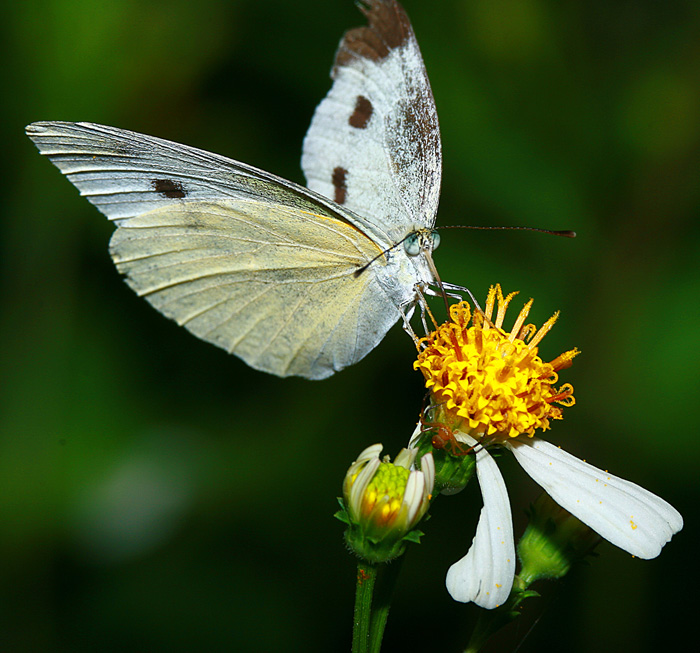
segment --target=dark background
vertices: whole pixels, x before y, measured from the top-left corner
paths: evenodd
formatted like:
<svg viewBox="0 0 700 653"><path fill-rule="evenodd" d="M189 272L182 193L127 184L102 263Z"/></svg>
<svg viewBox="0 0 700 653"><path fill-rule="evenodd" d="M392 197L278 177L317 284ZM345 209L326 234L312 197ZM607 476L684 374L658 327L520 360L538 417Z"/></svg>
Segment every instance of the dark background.
<svg viewBox="0 0 700 653"><path fill-rule="evenodd" d="M95 121L152 134L231 156L301 183L300 145L315 106L328 90L332 55L344 30L364 22L350 0L157 2L52 0L9 4L2 19L2 219L0 347L0 637L2 651L349 650L355 564L343 547L341 524L331 517L347 466L365 446L380 440L392 456L405 444L419 414L423 392L410 341L399 327L363 362L324 382L274 378L251 369L160 316L118 278L106 250L112 228L36 150L22 132L27 122L50 119ZM537 300L530 319L539 324L558 308L563 315L539 351L547 360L576 345L583 353L561 379L575 384L577 403L547 436L562 447L667 499L683 513L687 525L655 561L639 561L605 543L590 566L577 568L563 583L540 586L544 598L529 601L525 618L492 647L512 651L536 622L520 651L671 650L695 632L690 597L697 584L699 309L700 9L698 2L514 0L406 1L431 80L441 122L445 164L439 224L525 225L578 231L575 241L528 233L446 231L436 258L442 277L483 297L492 282ZM452 601L444 589L445 569L467 551L482 501L475 483L461 495L436 502L423 545L410 547L385 639L386 650L462 650L478 610ZM519 532L537 488L509 457L501 458Z"/></svg>

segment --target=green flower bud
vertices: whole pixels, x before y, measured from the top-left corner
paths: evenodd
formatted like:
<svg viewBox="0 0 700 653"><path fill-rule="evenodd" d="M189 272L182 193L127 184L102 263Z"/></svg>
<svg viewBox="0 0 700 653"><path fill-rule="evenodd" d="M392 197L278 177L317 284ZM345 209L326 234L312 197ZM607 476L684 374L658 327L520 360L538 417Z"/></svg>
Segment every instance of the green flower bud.
<svg viewBox="0 0 700 653"><path fill-rule="evenodd" d="M421 533L413 530L426 513L432 496L434 477L433 459L430 454L421 457L421 471L410 469L418 453L416 449L403 449L392 464L387 457L380 461L381 443L366 448L350 467L344 480L342 505L344 509L336 516L348 525L345 535L349 547L360 557L370 562L385 562L402 554L405 546L405 541L417 541Z"/></svg>
<svg viewBox="0 0 700 653"><path fill-rule="evenodd" d="M573 563L582 559L593 551L602 538L598 534L553 501L548 494L543 493L532 506L529 514L530 522L518 545L518 553L522 567L519 577L526 587L536 580L543 579L557 579L566 575Z"/></svg>

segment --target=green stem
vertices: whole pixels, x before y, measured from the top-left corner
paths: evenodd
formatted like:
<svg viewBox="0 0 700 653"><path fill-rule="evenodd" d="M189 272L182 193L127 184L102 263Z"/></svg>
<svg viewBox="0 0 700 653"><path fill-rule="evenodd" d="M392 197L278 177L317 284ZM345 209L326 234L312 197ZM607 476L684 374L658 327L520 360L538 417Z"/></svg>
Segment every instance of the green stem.
<svg viewBox="0 0 700 653"><path fill-rule="evenodd" d="M372 563L360 561L357 567L356 588L353 631L352 653L369 653L369 636L372 613L372 601L378 567Z"/></svg>
<svg viewBox="0 0 700 653"><path fill-rule="evenodd" d="M374 564L363 561L358 563L355 604L352 653L380 653L382 640L391 604L391 600L401 566L402 557L389 564Z"/></svg>
<svg viewBox="0 0 700 653"><path fill-rule="evenodd" d="M381 645L394 591L403 560L402 556L388 564L384 564L379 579L372 612L369 637L369 649L370 653L379 653L381 649Z"/></svg>
<svg viewBox="0 0 700 653"><path fill-rule="evenodd" d="M528 585L516 575L511 593L505 604L492 610L481 610L475 627L473 631L468 644L462 653L477 653L496 632L519 616L519 606L527 595L525 591Z"/></svg>
<svg viewBox="0 0 700 653"><path fill-rule="evenodd" d="M494 614L490 611L482 610L480 613L475 627L470 638L468 646L464 649L463 653L477 653L483 647L490 637L504 625L510 621L510 619L505 618L500 614Z"/></svg>

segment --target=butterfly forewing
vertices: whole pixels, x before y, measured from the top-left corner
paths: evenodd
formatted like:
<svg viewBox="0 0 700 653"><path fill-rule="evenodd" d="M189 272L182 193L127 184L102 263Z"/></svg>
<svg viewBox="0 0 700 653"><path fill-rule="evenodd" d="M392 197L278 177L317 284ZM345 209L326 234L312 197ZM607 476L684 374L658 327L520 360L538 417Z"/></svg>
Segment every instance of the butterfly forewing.
<svg viewBox="0 0 700 653"><path fill-rule="evenodd" d="M27 133L37 146L81 192L92 203L111 220L117 221L181 201L206 201L224 199L247 199L263 197L271 202L302 209L311 206L318 213L357 224L363 229L372 229L372 225L365 225L361 218L342 211L325 197L319 196L294 183L253 167L210 152L135 132L91 123L56 122L33 123L27 127Z"/></svg>
<svg viewBox="0 0 700 653"><path fill-rule="evenodd" d="M340 43L332 73L334 83L328 95L317 108L304 142L302 164L310 188L378 224L397 241L416 228L433 226L438 203L441 177L441 149L438 122L432 93L419 48L409 21L402 7L393 0L370 0L364 9L369 25L348 31Z"/></svg>
<svg viewBox="0 0 700 653"><path fill-rule="evenodd" d="M111 255L131 286L154 306L201 338L235 353L253 367L275 374L322 378L358 361L371 350L400 315L397 307L378 283L376 273L356 274L357 270L379 256L372 266L378 270L388 262L380 253L389 245L385 235L362 219L308 190L270 174L214 154L137 133L94 124L53 122L31 124L26 132L44 153L94 205L119 226L111 241Z"/></svg>

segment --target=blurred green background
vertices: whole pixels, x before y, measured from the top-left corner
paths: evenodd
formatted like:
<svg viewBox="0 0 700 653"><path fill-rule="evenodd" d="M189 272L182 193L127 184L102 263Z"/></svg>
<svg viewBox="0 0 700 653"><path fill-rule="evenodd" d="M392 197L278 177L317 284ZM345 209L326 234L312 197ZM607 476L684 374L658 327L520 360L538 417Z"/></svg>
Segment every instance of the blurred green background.
<svg viewBox="0 0 700 653"><path fill-rule="evenodd" d="M47 1L10 4L4 8L2 134L0 477L0 649L4 651L272 651L348 651L355 564L344 548L341 524L331 518L347 466L366 445L381 440L392 456L406 443L419 413L423 392L410 341L398 326L365 361L324 382L277 379L255 371L161 317L119 279L106 251L112 227L36 150L22 132L26 122L51 119L95 121L156 135L233 157L302 183L299 149L314 108L327 91L333 54L343 31L364 21L350 0ZM563 583L538 587L544 596L527 604L525 618L492 644L494 650L555 651L671 650L693 632L699 453L694 415L699 398L700 3L684 1L405 0L430 76L441 122L445 168L438 224L525 225L578 231L574 241L527 233L448 231L436 258L443 279L468 286L480 298L495 281L536 300L531 319L539 324L558 308L562 317L540 349L546 359L576 345L584 352L561 379L574 384L578 403L548 435L563 448L659 494L682 511L687 525L655 561L639 561L604 542L591 566L576 568ZM459 496L436 502L423 544L408 551L386 635L386 650L461 650L479 610L453 602L443 588L446 568L467 551L482 502L475 483ZM502 458L518 532L524 527L524 509L539 491L510 458Z"/></svg>

